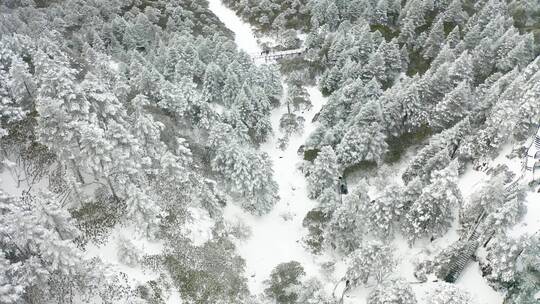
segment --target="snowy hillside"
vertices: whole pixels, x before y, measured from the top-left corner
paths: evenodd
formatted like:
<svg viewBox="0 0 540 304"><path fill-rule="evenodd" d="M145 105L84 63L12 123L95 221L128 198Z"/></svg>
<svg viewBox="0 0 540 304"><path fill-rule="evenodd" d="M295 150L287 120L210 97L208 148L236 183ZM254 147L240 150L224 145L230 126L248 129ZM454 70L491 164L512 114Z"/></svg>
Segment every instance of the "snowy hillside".
<svg viewBox="0 0 540 304"><path fill-rule="evenodd" d="M81 303L220 304L540 304L540 4L534 0L365 0L345 1L321 0L29 1L0 1L0 296L1 304Z"/></svg>

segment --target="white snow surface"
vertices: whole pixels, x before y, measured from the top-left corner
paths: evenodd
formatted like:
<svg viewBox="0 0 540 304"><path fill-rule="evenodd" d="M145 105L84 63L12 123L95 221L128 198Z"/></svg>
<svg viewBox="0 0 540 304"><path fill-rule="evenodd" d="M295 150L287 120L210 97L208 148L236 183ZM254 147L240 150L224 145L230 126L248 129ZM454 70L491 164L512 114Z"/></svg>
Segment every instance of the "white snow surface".
<svg viewBox="0 0 540 304"><path fill-rule="evenodd" d="M131 267L126 265L119 261L118 256L118 242L121 237L123 237L130 240L139 251L149 255L162 253L162 244L158 242L150 242L141 236L137 231L136 227L131 226L127 227L120 227L115 228L110 234L104 244L98 245L93 243L89 243L86 249L87 256L100 258L104 263L109 265L115 270L125 273L132 287L135 287L148 281L157 278L157 274L143 269L140 267Z"/></svg>
<svg viewBox="0 0 540 304"><path fill-rule="evenodd" d="M188 210L190 213L190 217L188 220L188 224L183 227L182 232L192 241L194 246L200 246L212 238L212 230L214 227L215 223L206 210L201 208L189 207Z"/></svg>
<svg viewBox="0 0 540 304"><path fill-rule="evenodd" d="M496 291L488 285L487 281L482 276L479 266L478 262L473 262L468 265L464 270L459 278L456 283L457 286L466 291L472 296L474 304L490 304L503 303L504 298L502 294Z"/></svg>
<svg viewBox="0 0 540 304"><path fill-rule="evenodd" d="M234 32L236 45L249 54L261 54L261 49L254 34L252 27L240 19L235 12L227 7L219 0L209 0L209 8L225 25L229 29Z"/></svg>

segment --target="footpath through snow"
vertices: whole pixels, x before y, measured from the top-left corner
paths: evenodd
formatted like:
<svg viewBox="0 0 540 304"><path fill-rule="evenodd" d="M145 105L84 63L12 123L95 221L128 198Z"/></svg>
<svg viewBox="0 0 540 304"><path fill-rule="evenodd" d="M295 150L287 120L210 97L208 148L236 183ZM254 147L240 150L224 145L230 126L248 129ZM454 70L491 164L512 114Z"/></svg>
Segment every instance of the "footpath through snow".
<svg viewBox="0 0 540 304"><path fill-rule="evenodd" d="M263 281L268 279L271 271L278 264L295 260L301 263L308 276L319 276L318 270L319 266L318 260L323 258L311 254L302 246L302 239L305 230L302 226L302 220L309 210L315 207L316 203L307 197L306 185L304 175L297 169L297 165L302 159L297 153L298 147L304 143L307 137L315 128L316 124L312 123L313 116L320 111L325 99L316 87L307 88L312 104L312 108L302 114L305 119L304 133L300 136L292 136L285 151L279 150L277 143L279 136L279 121L281 117L287 111L285 104L274 110L271 118L274 136L260 148L270 156L273 162L274 178L279 186L279 193L280 199L269 214L261 217L252 216L233 204L229 204L224 213L226 219L234 222L239 219L245 222L251 229L251 234L250 238L237 244L239 253L246 261L246 273L250 290L254 294L262 292L264 288ZM257 44L257 40L250 25L243 22L233 11L226 7L218 0L210 0L210 10L230 29L235 33L235 40L239 48L253 55L259 54L261 49Z"/></svg>
<svg viewBox="0 0 540 304"><path fill-rule="evenodd" d="M318 276L319 261L323 257L312 255L302 246L302 239L305 230L302 226L303 219L309 210L315 207L316 203L308 198L304 176L297 168L297 164L301 161L301 157L297 155L297 149L314 129L314 125L311 121L313 117L321 108L324 100L316 87L307 88L314 106L303 114L306 119L305 129L302 136L293 136L290 140L287 150L283 151L277 148L279 118L287 111L285 106L274 110L271 117L275 135L260 149L270 155L273 163L274 177L279 186L279 193L280 199L269 214L261 217L252 216L233 204L229 204L225 211L224 217L229 220L241 219L251 228L252 233L249 239L238 244L238 250L240 254L246 261L246 271L250 292L258 293L263 291L263 281L269 278L271 270L280 263L296 260L301 263L308 276Z"/></svg>
<svg viewBox="0 0 540 304"><path fill-rule="evenodd" d="M249 54L260 54L262 50L259 45L255 36L252 28L238 17L235 12L227 7L219 0L209 0L209 8L225 25L229 29L235 33L235 41L238 47Z"/></svg>

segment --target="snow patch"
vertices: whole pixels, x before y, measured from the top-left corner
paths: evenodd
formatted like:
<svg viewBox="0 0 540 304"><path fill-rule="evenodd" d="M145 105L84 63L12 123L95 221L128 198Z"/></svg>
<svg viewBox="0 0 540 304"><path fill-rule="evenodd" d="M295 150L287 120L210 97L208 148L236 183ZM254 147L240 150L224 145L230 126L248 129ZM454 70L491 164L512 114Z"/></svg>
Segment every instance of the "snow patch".
<svg viewBox="0 0 540 304"><path fill-rule="evenodd" d="M540 193L530 191L532 192L527 193L525 204L527 211L522 220L511 229L508 233L511 237L515 237L516 238L523 235L531 235L540 231Z"/></svg>
<svg viewBox="0 0 540 304"><path fill-rule="evenodd" d="M189 224L184 225L182 228L182 232L192 241L194 246L200 246L202 245L212 238L212 230L214 227L215 223L206 210L201 208L191 207L187 209L190 213L190 217L188 220Z"/></svg>
<svg viewBox="0 0 540 304"><path fill-rule="evenodd" d="M118 227L113 230L104 244L99 244L89 243L86 249L86 253L89 258L97 257L102 260L105 265L109 265L113 271L125 273L132 288L158 278L158 274L143 268L139 265L133 267L126 265L119 261L118 256L118 246L120 238L125 238L132 242L135 247L144 255L151 255L160 254L163 249L163 244L159 242L152 242L139 235L136 231L136 227L132 226L126 227Z"/></svg>
<svg viewBox="0 0 540 304"><path fill-rule="evenodd" d="M261 49L257 42L257 40L251 27L251 26L244 22L238 17L234 11L228 8L219 0L209 0L209 8L225 25L225 26L235 33L235 41L239 48L240 48L249 54L261 54Z"/></svg>
<svg viewBox="0 0 540 304"><path fill-rule="evenodd" d="M462 194L463 198L467 201L470 195L481 189L485 182L488 178L488 176L485 172L479 171L473 169L470 163L466 168L464 173L460 176L457 184Z"/></svg>
<svg viewBox="0 0 540 304"><path fill-rule="evenodd" d="M478 304L490 304L503 303L504 298L502 294L496 291L488 285L487 281L482 276L478 262L475 262L468 265L464 270L459 278L456 283L460 288L467 291L473 298L473 303Z"/></svg>

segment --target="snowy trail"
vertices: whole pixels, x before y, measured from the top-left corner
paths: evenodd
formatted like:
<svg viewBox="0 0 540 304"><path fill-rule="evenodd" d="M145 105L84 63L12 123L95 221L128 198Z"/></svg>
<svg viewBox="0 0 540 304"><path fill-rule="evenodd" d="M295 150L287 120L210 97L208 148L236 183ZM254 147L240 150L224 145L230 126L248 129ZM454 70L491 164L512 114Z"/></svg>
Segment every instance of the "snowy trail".
<svg viewBox="0 0 540 304"><path fill-rule="evenodd" d="M280 199L269 214L261 217L252 216L233 204L229 204L225 211L225 219L233 221L240 219L253 229L249 239L238 244L238 250L240 254L246 261L246 273L250 290L254 295L263 291L263 281L269 278L270 271L280 263L296 260L302 264L308 276L318 276L318 260L323 257L311 255L302 245L301 240L306 230L302 227L302 221L306 213L314 207L316 203L308 198L304 176L297 168L297 164L302 160L297 154L298 147L303 144L308 135L315 129L316 125L311 122L314 116L322 107L324 98L316 87L309 87L308 91L313 107L302 114L306 120L304 132L301 136L292 136L285 152L277 148L277 140L280 135L278 131L280 117L287 111L284 105L272 112L271 118L274 136L260 148L270 156L273 162L274 180L279 184L279 193ZM233 11L227 8L218 0L210 0L210 8L226 26L235 33L235 40L239 48L251 54L258 54L261 50L250 26L242 21Z"/></svg>
<svg viewBox="0 0 540 304"><path fill-rule="evenodd" d="M238 17L234 11L228 8L219 0L209 0L209 8L225 25L225 26L235 33L235 41L237 46L249 54L260 54L261 49L257 42L257 38L255 36L251 26L244 22Z"/></svg>
<svg viewBox="0 0 540 304"><path fill-rule="evenodd" d="M318 261L324 257L312 255L302 245L301 240L306 230L302 227L302 221L306 213L315 207L316 203L308 198L304 176L295 166L301 161L301 157L297 155L297 149L314 129L316 125L310 122L322 106L324 99L316 87L311 87L307 89L314 107L303 114L306 120L305 130L302 136L293 136L290 140L288 147L284 152L277 148L278 126L281 115L286 112L286 107L281 107L273 111L271 119L275 134L272 139L262 146L261 150L268 153L273 161L274 177L279 186L279 193L280 199L269 214L261 217L257 217L247 214L238 207L230 204L225 211L225 218L230 219L240 218L253 229L251 237L238 245L239 252L246 261L246 272L250 289L254 293L263 292L263 281L267 279L272 269L280 263L287 262L294 260L300 262L309 276L318 276Z"/></svg>

